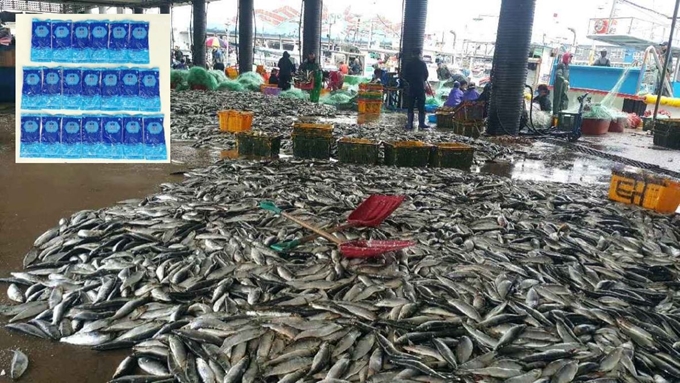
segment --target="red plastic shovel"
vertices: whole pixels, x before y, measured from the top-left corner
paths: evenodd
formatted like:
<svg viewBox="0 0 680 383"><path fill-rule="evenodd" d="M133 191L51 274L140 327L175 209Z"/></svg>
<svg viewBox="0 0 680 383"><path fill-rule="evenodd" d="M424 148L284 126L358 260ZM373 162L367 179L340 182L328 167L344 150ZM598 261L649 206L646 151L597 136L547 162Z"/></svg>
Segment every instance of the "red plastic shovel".
<svg viewBox="0 0 680 383"><path fill-rule="evenodd" d="M386 253L403 249L414 245L415 243L411 241L389 240L373 240L343 241L335 237L329 233L291 215L283 211L271 202L261 202L259 207L277 213L294 222L314 232L319 236L323 237L336 244L343 255L350 258L363 258L372 257Z"/></svg>

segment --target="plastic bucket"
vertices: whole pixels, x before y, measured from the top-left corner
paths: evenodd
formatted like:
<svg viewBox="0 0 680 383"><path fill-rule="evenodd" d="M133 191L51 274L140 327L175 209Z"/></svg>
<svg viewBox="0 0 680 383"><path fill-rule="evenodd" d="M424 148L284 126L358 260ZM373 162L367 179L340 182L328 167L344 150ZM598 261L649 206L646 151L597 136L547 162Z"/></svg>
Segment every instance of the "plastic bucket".
<svg viewBox="0 0 680 383"><path fill-rule="evenodd" d="M611 120L607 119L583 119L582 121L581 130L583 135L603 135L608 132Z"/></svg>

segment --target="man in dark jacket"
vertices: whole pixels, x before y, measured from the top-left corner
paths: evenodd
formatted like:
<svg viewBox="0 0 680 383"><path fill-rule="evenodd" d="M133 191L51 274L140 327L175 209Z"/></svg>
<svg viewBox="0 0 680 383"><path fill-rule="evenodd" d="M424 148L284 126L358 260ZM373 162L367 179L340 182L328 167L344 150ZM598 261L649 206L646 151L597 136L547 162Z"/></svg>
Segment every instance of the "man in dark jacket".
<svg viewBox="0 0 680 383"><path fill-rule="evenodd" d="M533 103L538 104L541 111L551 112L552 108L550 97L550 91L547 85L542 84L537 87L538 92L538 96L533 99Z"/></svg>
<svg viewBox="0 0 680 383"><path fill-rule="evenodd" d="M292 74L294 74L296 70L295 66L290 58L290 54L284 50L283 57L278 61L279 75L278 87L285 91L290 89L291 87Z"/></svg>
<svg viewBox="0 0 680 383"><path fill-rule="evenodd" d="M414 110L417 105L419 116L418 114L419 129L427 129L428 127L425 123L425 114L426 82L429 76L426 63L420 58L421 50L414 50L410 58L406 60L403 66L402 77L405 83L405 89L404 94L406 98L408 113L408 123L405 129L413 129L414 117Z"/></svg>

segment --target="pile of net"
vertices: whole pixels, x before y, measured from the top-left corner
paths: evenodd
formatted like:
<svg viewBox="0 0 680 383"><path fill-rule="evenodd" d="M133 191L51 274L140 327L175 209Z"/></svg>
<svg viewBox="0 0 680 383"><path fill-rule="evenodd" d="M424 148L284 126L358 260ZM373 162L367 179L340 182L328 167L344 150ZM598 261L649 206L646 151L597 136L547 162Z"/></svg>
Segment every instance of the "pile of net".
<svg viewBox="0 0 680 383"><path fill-rule="evenodd" d="M224 72L219 70L209 70L208 73L215 78L218 84L219 84L227 80L229 80L228 79Z"/></svg>
<svg viewBox="0 0 680 383"><path fill-rule="evenodd" d="M309 100L309 94L299 89L293 87L292 86L290 90L282 91L279 96L279 97L303 100Z"/></svg>
<svg viewBox="0 0 680 383"><path fill-rule="evenodd" d="M329 105L342 105L351 103L356 98L346 92L338 91L326 96L321 97L319 101L324 104Z"/></svg>
<svg viewBox="0 0 680 383"><path fill-rule="evenodd" d="M349 85L358 85L362 83L365 83L370 82L370 79L362 76L351 75L348 75L344 76L344 83L345 83Z"/></svg>
<svg viewBox="0 0 680 383"><path fill-rule="evenodd" d="M188 89L188 84L187 79L189 74L189 70L171 70L171 83L173 88L179 90L183 90Z"/></svg>
<svg viewBox="0 0 680 383"><path fill-rule="evenodd" d="M264 83L264 79L260 74L253 72L247 72L240 75L237 80L239 84L243 87L244 90L255 91L260 92L260 86Z"/></svg>
<svg viewBox="0 0 680 383"><path fill-rule="evenodd" d="M218 86L218 90L223 91L243 92L245 89L244 87L239 81L230 79L227 78L226 80L221 82Z"/></svg>
<svg viewBox="0 0 680 383"><path fill-rule="evenodd" d="M211 74L205 69L197 66L190 69L188 75L187 80L189 87L202 87L208 90L216 90L219 84L217 80L215 75Z"/></svg>

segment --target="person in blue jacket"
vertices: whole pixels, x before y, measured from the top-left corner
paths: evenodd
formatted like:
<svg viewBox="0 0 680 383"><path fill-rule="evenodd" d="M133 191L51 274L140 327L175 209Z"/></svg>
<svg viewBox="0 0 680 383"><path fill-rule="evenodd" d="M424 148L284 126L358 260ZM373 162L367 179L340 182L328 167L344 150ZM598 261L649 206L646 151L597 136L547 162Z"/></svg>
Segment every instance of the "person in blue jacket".
<svg viewBox="0 0 680 383"><path fill-rule="evenodd" d="M453 88L450 92L446 102L445 102L444 106L452 108L456 107L463 101L464 93L461 89L461 83L456 81Z"/></svg>

